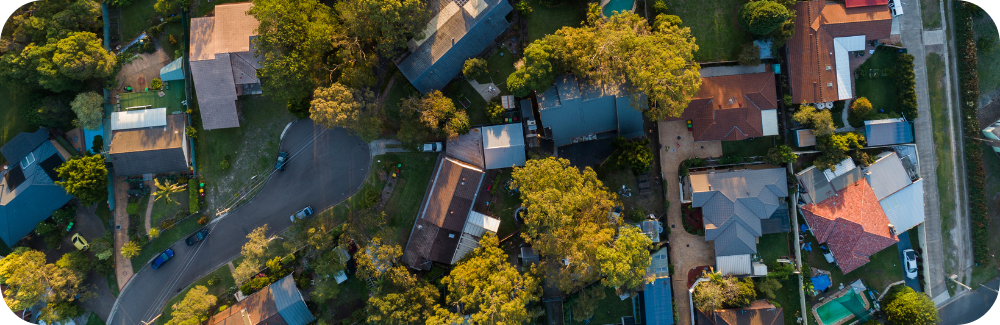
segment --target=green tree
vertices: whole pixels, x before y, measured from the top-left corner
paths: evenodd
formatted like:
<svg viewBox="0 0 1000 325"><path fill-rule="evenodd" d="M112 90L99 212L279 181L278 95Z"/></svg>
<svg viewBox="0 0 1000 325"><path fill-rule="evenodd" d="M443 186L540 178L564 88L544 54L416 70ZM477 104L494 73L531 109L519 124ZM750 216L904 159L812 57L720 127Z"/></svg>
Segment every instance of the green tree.
<svg viewBox="0 0 1000 325"><path fill-rule="evenodd" d="M859 149L863 148L865 141L864 135L856 133L851 132L847 133L839 133L817 138L817 149L823 154L815 160L816 167L822 170L827 169L835 169L835 165L848 158L848 151L855 149Z"/></svg>
<svg viewBox="0 0 1000 325"><path fill-rule="evenodd" d="M367 142L375 140L381 131L381 124L380 111L377 105L377 99L372 91L368 90L350 89L339 83L335 83L329 87L320 87L315 90L310 110L310 117L319 124L328 128L342 127L357 135Z"/></svg>
<svg viewBox="0 0 1000 325"><path fill-rule="evenodd" d="M90 251L94 252L96 257L100 260L106 260L113 256L114 250L113 240L110 236L111 232L106 232L105 235L90 241Z"/></svg>
<svg viewBox="0 0 1000 325"><path fill-rule="evenodd" d="M533 10L527 0L522 0L513 6L519 11L522 16L526 17L530 16L533 11Z"/></svg>
<svg viewBox="0 0 1000 325"><path fill-rule="evenodd" d="M67 268L60 267L55 264L46 264L44 253L24 247L16 249L9 255L0 261L0 281L8 285L8 290L4 292L4 300L10 308L17 310L29 308L41 301L46 301L50 304L56 304L75 301L77 296L87 297L91 294L84 290L83 282L84 278L75 271ZM70 257L61 263L74 267L74 258Z"/></svg>
<svg viewBox="0 0 1000 325"><path fill-rule="evenodd" d="M391 57L400 49L405 48L407 40L412 37L416 40L422 40L431 35L422 35L423 30L430 19L430 13L426 2L421 0L357 0L355 1L342 1L336 6L341 18L344 22L349 34L367 42L374 44L382 56Z"/></svg>
<svg viewBox="0 0 1000 325"><path fill-rule="evenodd" d="M104 115L104 101L103 97L95 92L86 92L78 94L74 100L70 104L71 108L77 116L78 126L85 129L91 130L95 130L101 127L102 120Z"/></svg>
<svg viewBox="0 0 1000 325"><path fill-rule="evenodd" d="M139 244L135 241L127 241L121 248L121 253L124 258L129 259L139 255L142 249Z"/></svg>
<svg viewBox="0 0 1000 325"><path fill-rule="evenodd" d="M257 29L256 54L262 58L261 67L258 71L264 93L283 102L300 101L299 105L289 108L302 108L296 116L303 118L308 116L309 102L308 98L317 85L331 83L332 70L327 65L327 56L338 46L344 44L345 40L334 10L317 0L288 1L284 0L253 0L253 7L247 12L260 22Z"/></svg>
<svg viewBox="0 0 1000 325"><path fill-rule="evenodd" d="M609 213L613 207L620 205L615 195L609 191L598 178L596 172L588 167L581 171L565 159L547 158L536 160L529 160L525 166L514 170L512 175L515 182L520 189L525 208L533 212L526 216L522 237L543 255L548 257L542 264L541 269L549 270L548 279L552 280L554 285L565 292L569 292L598 279L601 270L597 254L598 248L612 245L616 230L622 221L609 218Z"/></svg>
<svg viewBox="0 0 1000 325"><path fill-rule="evenodd" d="M775 292L782 288L781 284L776 278L770 277L765 278L755 285L757 292L757 298L772 300L776 298Z"/></svg>
<svg viewBox="0 0 1000 325"><path fill-rule="evenodd" d="M421 281L420 284L400 291L381 295L373 295L369 297L366 308L368 324L375 324L398 325L423 323L434 315L436 310L440 309L437 305L440 295L439 291L431 284Z"/></svg>
<svg viewBox="0 0 1000 325"><path fill-rule="evenodd" d="M622 137L617 137L612 143L612 147L617 150L614 156L615 161L619 168L627 168L637 175L648 173L653 160L653 156L652 151L649 147L650 140L646 139L631 141L627 140Z"/></svg>
<svg viewBox="0 0 1000 325"><path fill-rule="evenodd" d="M469 80L477 80L481 78L486 77L488 73L487 60L480 58L469 58L464 63L462 72L464 77Z"/></svg>
<svg viewBox="0 0 1000 325"><path fill-rule="evenodd" d="M848 121L851 126L858 127L864 127L864 121L868 119L873 109L871 102L865 97L861 97L854 100L851 105L849 111Z"/></svg>
<svg viewBox="0 0 1000 325"><path fill-rule="evenodd" d="M487 105L486 110L491 124L502 124L504 120L503 114L505 110L502 106L499 100L494 99L490 101Z"/></svg>
<svg viewBox="0 0 1000 325"><path fill-rule="evenodd" d="M756 44L750 43L743 47L740 53L739 59L740 65L747 66L757 66L761 64L760 53L760 49Z"/></svg>
<svg viewBox="0 0 1000 325"><path fill-rule="evenodd" d="M756 1L746 3L742 6L739 12L739 18L740 26L743 30L756 35L767 35L783 25L789 19L789 12L787 8L775 2L769 1Z"/></svg>
<svg viewBox="0 0 1000 325"><path fill-rule="evenodd" d="M321 304L337 297L340 291L340 286L336 281L335 276L344 271L344 262L341 255L336 248L332 250L327 250L322 253L321 257L312 263L316 277L313 284L313 289L310 293L310 296L314 302Z"/></svg>
<svg viewBox="0 0 1000 325"><path fill-rule="evenodd" d="M45 61L38 67L39 71L47 71L45 75L54 78L66 77L76 80L87 80L93 78L101 78L108 77L113 71L116 64L116 57L101 46L101 41L96 34L89 32L77 32L71 34L66 38L60 40L55 44L50 63ZM51 73L52 69L58 72L58 74ZM56 92L60 90L49 88Z"/></svg>
<svg viewBox="0 0 1000 325"><path fill-rule="evenodd" d="M829 110L816 110L816 108L810 105L801 105L798 110L793 115L793 120L802 124L810 125L813 129L813 133L818 137L828 135L834 133L836 129L833 122L831 114Z"/></svg>
<svg viewBox="0 0 1000 325"><path fill-rule="evenodd" d="M597 258L601 272L604 276L602 282L607 287L618 288L619 293L631 292L645 283L645 272L651 261L649 250L653 242L636 226L623 226L619 228L619 233L611 247L601 246L597 249Z"/></svg>
<svg viewBox="0 0 1000 325"><path fill-rule="evenodd" d="M93 156L77 157L72 158L55 169L62 181L56 181L55 184L62 186L68 193L77 197L80 201L86 205L91 205L99 202L103 202L108 199L107 188L108 182L107 175L107 171L104 158L99 155L91 155Z"/></svg>
<svg viewBox="0 0 1000 325"><path fill-rule="evenodd" d="M180 205L173 197L177 194L187 190L188 184L183 184L177 183L167 180L161 183L159 177L153 181L157 190L153 194L156 201L163 200L168 204L173 203Z"/></svg>
<svg viewBox="0 0 1000 325"><path fill-rule="evenodd" d="M179 6L175 0L157 0L154 5L154 9L159 13L165 15L169 15L177 12L179 7Z"/></svg>
<svg viewBox="0 0 1000 325"><path fill-rule="evenodd" d="M349 88L358 89L364 89L374 85L377 80L374 70L378 62L378 56L373 53L365 53L357 43L350 43L337 51L337 60L339 63L336 69L340 71L338 82Z"/></svg>
<svg viewBox="0 0 1000 325"><path fill-rule="evenodd" d="M188 291L181 301L171 306L171 319L166 323L169 325L193 325L200 324L208 320L210 315L211 307L215 305L217 297L208 293L208 289L204 286L198 285Z"/></svg>
<svg viewBox="0 0 1000 325"><path fill-rule="evenodd" d="M595 284L582 289L574 296L569 300L568 304L570 307L572 319L589 320L594 314L594 310L598 308L600 301L606 297L605 288L603 284Z"/></svg>
<svg viewBox="0 0 1000 325"><path fill-rule="evenodd" d="M402 143L411 144L417 144L425 142L429 139L431 130L420 121L420 112L413 110L406 109L400 111L402 117L400 124L400 130L397 132L397 136Z"/></svg>
<svg viewBox="0 0 1000 325"><path fill-rule="evenodd" d="M654 22L653 27L657 30L662 30L667 28L670 26L681 26L683 23L682 19L678 16L674 15L663 14L659 14L654 18Z"/></svg>
<svg viewBox="0 0 1000 325"><path fill-rule="evenodd" d="M257 274L262 263L261 261L265 255L269 238L265 235L270 227L266 224L251 231L246 237L249 240L241 247L241 254L244 258L236 268L233 274L236 283L241 284L247 281L252 276Z"/></svg>
<svg viewBox="0 0 1000 325"><path fill-rule="evenodd" d="M937 309L933 301L925 294L915 292L911 287L898 285L893 287L887 295L883 298L882 305L888 319L888 323L892 325L923 325L938 324L940 320Z"/></svg>
<svg viewBox="0 0 1000 325"><path fill-rule="evenodd" d="M58 267L72 271L82 278L84 278L91 268L92 264L91 260L82 252L78 250L74 250L62 255L60 259L55 263Z"/></svg>
<svg viewBox="0 0 1000 325"><path fill-rule="evenodd" d="M495 234L487 233L479 242L479 246L469 257L458 263L448 276L444 277L441 282L448 287L447 302L455 306L460 306L462 313L471 317L470 321L475 324L522 324L534 316L525 306L540 300L541 290L540 281L532 271L523 274L507 261L507 255L499 246L499 241Z"/></svg>
<svg viewBox="0 0 1000 325"><path fill-rule="evenodd" d="M151 239L154 238L158 237L160 234L160 229L156 227L151 227L148 231L148 235Z"/></svg>
<svg viewBox="0 0 1000 325"><path fill-rule="evenodd" d="M412 96L401 101L401 110L407 110L419 113L419 119L429 130L449 138L468 133L471 124L469 122L468 117L464 110L457 109L453 100L445 96L439 91L433 91L422 97Z"/></svg>
<svg viewBox="0 0 1000 325"><path fill-rule="evenodd" d="M507 81L508 86L512 94L519 97L527 96L533 91L543 91L551 85L555 77L555 70L553 65L551 52L553 52L552 48L544 39L533 42L525 49L524 56L524 65L508 76Z"/></svg>
<svg viewBox="0 0 1000 325"><path fill-rule="evenodd" d="M707 274L710 280L700 283L696 288L693 297L695 307L703 311L708 312L724 308L739 308L749 306L752 301L756 298L756 290L753 282L750 278L738 279L732 276L722 276L719 272Z"/></svg>
<svg viewBox="0 0 1000 325"><path fill-rule="evenodd" d="M75 115L64 96L58 95L49 95L47 96L37 97L32 100L26 105L22 106L22 117L33 129L41 126L57 128L66 128L72 125Z"/></svg>
<svg viewBox="0 0 1000 325"><path fill-rule="evenodd" d="M770 164L777 165L782 165L790 163L794 163L797 159L797 155L793 152L792 148L785 145L778 145L778 146L770 148L767 153L764 157L764 161Z"/></svg>
<svg viewBox="0 0 1000 325"><path fill-rule="evenodd" d="M85 310L74 302L57 302L55 303L49 303L39 311L39 320L46 322L48 324L61 324L74 318L82 316Z"/></svg>

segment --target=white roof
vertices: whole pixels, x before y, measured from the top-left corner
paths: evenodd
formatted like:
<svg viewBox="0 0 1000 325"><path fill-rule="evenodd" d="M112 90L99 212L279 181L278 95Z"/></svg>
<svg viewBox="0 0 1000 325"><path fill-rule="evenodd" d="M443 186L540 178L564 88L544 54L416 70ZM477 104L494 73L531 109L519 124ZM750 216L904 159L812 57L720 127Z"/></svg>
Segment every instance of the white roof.
<svg viewBox="0 0 1000 325"><path fill-rule="evenodd" d="M500 220L471 210L467 220L466 226L464 231L467 232L472 233L470 226L474 226L481 229L490 231L495 233L499 230ZM473 233L473 235L479 236L483 235L482 234L481 230L478 234Z"/></svg>
<svg viewBox="0 0 1000 325"><path fill-rule="evenodd" d="M718 256L716 258L716 271L720 272L723 276L730 275L751 275L751 256L747 254L740 255Z"/></svg>
<svg viewBox="0 0 1000 325"><path fill-rule="evenodd" d="M847 158L835 166L835 170L828 169L823 172L827 180L831 182L836 178L856 168L856 166L851 158Z"/></svg>
<svg viewBox="0 0 1000 325"><path fill-rule="evenodd" d="M840 100L844 100L853 98L851 79L850 58L848 51L861 51L865 50L865 35L855 36L834 38L834 52L835 56L838 92L838 96Z"/></svg>
<svg viewBox="0 0 1000 325"><path fill-rule="evenodd" d="M766 264L765 264L758 262L754 262L752 263L753 271L753 275L756 276L765 276L769 273L768 272Z"/></svg>
<svg viewBox="0 0 1000 325"><path fill-rule="evenodd" d="M908 230L925 221L923 184L922 179L918 179L917 181L887 197L879 202L890 223L894 226L897 234Z"/></svg>
<svg viewBox="0 0 1000 325"><path fill-rule="evenodd" d="M153 109L148 109L128 111L124 111L112 112L111 119L111 124L112 130L121 130L143 128L149 127L166 126L166 108L155 108Z"/></svg>
<svg viewBox="0 0 1000 325"><path fill-rule="evenodd" d="M778 130L777 111L775 108L770 110L762 110L761 115L763 131L763 136L769 136L778 134Z"/></svg>

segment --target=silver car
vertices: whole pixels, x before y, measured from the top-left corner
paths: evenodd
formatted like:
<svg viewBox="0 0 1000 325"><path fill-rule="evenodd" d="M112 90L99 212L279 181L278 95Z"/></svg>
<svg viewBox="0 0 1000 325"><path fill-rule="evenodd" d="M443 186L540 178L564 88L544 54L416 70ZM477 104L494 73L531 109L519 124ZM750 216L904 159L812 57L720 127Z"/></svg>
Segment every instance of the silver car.
<svg viewBox="0 0 1000 325"><path fill-rule="evenodd" d="M915 279L917 276L917 264L915 251L912 249L907 249L903 251L903 257L904 265L903 265L905 272L907 278L911 279Z"/></svg>
<svg viewBox="0 0 1000 325"><path fill-rule="evenodd" d="M312 215L313 214L313 210L310 205L301 210L294 214L290 216L290 221L295 222L297 218L299 220L304 219Z"/></svg>

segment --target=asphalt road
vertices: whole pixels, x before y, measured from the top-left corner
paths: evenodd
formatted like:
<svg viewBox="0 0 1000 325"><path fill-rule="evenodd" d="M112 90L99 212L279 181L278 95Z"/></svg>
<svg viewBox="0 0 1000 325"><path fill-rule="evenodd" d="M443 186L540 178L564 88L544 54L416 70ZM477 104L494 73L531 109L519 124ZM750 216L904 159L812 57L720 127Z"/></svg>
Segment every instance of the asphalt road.
<svg viewBox="0 0 1000 325"><path fill-rule="evenodd" d="M972 323L985 315L994 304L997 298L997 293L986 288L980 287L977 290L960 295L939 310L939 316L941 319L940 325L955 325ZM1000 289L1000 277L985 284L995 290Z"/></svg>
<svg viewBox="0 0 1000 325"><path fill-rule="evenodd" d="M287 130L280 144L281 150L288 151L292 154L285 171L274 173L254 199L213 224L211 235L206 241L191 247L185 245L182 240L172 246L176 256L157 270L153 270L147 265L130 280L117 300L107 324L139 324L152 319L161 313L165 302L192 283L238 256L247 234L257 227L268 224L270 234L282 231L291 225L289 216L306 206L311 206L318 212L339 203L354 193L366 179L371 161L368 144L357 137L349 135L344 129L329 130L313 124L311 120L298 120Z"/></svg>

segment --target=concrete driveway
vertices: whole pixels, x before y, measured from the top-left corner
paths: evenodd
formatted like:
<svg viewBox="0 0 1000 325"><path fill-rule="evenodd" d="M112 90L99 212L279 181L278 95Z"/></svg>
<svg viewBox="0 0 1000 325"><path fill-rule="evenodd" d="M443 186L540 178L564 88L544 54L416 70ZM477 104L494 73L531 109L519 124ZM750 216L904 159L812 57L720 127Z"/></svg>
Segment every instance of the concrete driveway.
<svg viewBox="0 0 1000 325"><path fill-rule="evenodd" d="M264 187L254 199L211 225L212 233L206 241L194 246L186 246L182 239L172 246L176 256L156 271L146 266L136 274L123 289L109 318L108 324L139 324L157 317L161 312L166 301L192 283L238 256L247 234L257 227L267 224L270 228L269 235L283 231L291 225L289 216L307 205L320 212L344 200L356 192L367 177L371 163L368 144L358 137L349 135L344 129L335 129L324 132L325 128L316 125L310 120L298 120L290 127L280 144L281 151L305 146L305 149L291 157L285 171L273 174Z"/></svg>
<svg viewBox="0 0 1000 325"><path fill-rule="evenodd" d="M897 245L900 260L901 272L903 272L903 277L906 285L910 287L917 292L921 292L923 291L920 285L919 277L912 279L905 277L905 260L903 257L903 251L907 249L912 249L911 241L910 240L909 231L903 233L898 234L899 241ZM916 229L911 229L910 231L916 231ZM877 288L877 290L881 290L883 288ZM919 262L918 264L918 270L919 268ZM925 271L926 273L926 266Z"/></svg>

